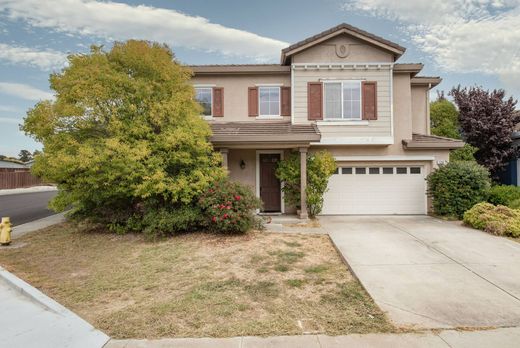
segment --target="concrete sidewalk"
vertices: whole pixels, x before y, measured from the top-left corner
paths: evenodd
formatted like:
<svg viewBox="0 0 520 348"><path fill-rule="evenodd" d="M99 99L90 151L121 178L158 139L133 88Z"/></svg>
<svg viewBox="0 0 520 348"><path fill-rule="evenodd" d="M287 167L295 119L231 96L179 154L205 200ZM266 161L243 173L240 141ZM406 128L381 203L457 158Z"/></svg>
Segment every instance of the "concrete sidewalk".
<svg viewBox="0 0 520 348"><path fill-rule="evenodd" d="M12 239L18 238L24 235L50 226L61 223L66 221L64 213L59 213L40 219L23 224L16 226L12 227Z"/></svg>
<svg viewBox="0 0 520 348"><path fill-rule="evenodd" d="M104 348L163 348L167 347L186 348L256 348L260 347L301 348L328 348L361 347L386 348L390 347L407 348L418 347L441 348L490 348L494 347L507 348L517 348L520 344L520 328L505 328L500 329L481 331L462 331L448 330L437 333L379 334L356 334L340 336L312 335L299 336L255 337L211 338L186 338L151 340L110 340Z"/></svg>
<svg viewBox="0 0 520 348"><path fill-rule="evenodd" d="M27 283L0 267L0 324L1 330L0 347L19 348L29 348L33 347L44 348L67 347L90 348L103 347L109 337L69 310L45 295Z"/></svg>

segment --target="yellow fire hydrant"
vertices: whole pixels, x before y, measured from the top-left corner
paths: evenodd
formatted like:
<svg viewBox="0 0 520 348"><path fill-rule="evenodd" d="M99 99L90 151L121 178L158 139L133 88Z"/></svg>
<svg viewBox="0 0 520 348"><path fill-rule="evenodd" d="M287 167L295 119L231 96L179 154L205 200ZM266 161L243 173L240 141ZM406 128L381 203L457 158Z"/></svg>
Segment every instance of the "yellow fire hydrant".
<svg viewBox="0 0 520 348"><path fill-rule="evenodd" d="M2 217L0 225L0 245L9 245L11 242L11 227L10 218L8 217Z"/></svg>

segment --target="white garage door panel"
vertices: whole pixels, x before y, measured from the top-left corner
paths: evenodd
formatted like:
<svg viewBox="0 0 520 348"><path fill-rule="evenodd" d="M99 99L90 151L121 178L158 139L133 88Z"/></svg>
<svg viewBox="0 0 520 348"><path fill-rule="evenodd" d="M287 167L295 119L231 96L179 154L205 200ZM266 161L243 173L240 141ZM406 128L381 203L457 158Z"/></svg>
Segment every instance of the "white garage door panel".
<svg viewBox="0 0 520 348"><path fill-rule="evenodd" d="M324 196L324 205L322 214L426 214L426 188L424 176L424 168L421 167L421 174L409 174L410 171L408 167L408 174L395 174L335 174L329 180L329 189Z"/></svg>

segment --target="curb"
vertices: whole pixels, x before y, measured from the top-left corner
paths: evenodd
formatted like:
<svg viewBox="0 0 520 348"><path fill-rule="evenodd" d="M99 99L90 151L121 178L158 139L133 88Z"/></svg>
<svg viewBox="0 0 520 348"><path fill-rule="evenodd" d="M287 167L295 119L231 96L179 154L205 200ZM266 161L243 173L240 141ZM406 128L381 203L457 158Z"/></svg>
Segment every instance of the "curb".
<svg viewBox="0 0 520 348"><path fill-rule="evenodd" d="M66 221L64 213L61 213L52 215L36 220L19 225L12 227L12 239L16 239L25 235L48 227L57 224L61 223Z"/></svg>
<svg viewBox="0 0 520 348"><path fill-rule="evenodd" d="M9 195L23 194L28 193L49 192L58 190L57 187L53 186L35 186L33 187L24 188L10 189L4 189L0 190L0 196Z"/></svg>

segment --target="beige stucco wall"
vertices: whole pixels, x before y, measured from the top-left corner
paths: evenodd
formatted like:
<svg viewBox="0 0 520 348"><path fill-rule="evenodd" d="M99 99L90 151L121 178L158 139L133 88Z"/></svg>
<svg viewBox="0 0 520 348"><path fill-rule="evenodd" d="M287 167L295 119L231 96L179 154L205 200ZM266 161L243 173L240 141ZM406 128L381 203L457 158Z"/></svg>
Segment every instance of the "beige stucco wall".
<svg viewBox="0 0 520 348"><path fill-rule="evenodd" d="M224 88L224 117L216 117L215 120L222 122L251 121L263 122L248 116L248 87L254 87L258 84L281 84L284 86L290 86L290 74L280 74L278 75L226 75L204 76L196 76L191 79L193 85L211 85ZM283 117L287 120L290 120L290 117Z"/></svg>
<svg viewBox="0 0 520 348"><path fill-rule="evenodd" d="M297 63L344 62L393 62L393 55L390 53L353 37L344 34L325 41L322 43L307 49L294 55L292 62ZM347 45L349 53L344 59L336 54L336 49L337 45Z"/></svg>
<svg viewBox="0 0 520 348"><path fill-rule="evenodd" d="M414 133L423 134L429 134L429 102L428 98L429 88L426 86L412 86L411 89L412 116L412 129Z"/></svg>

